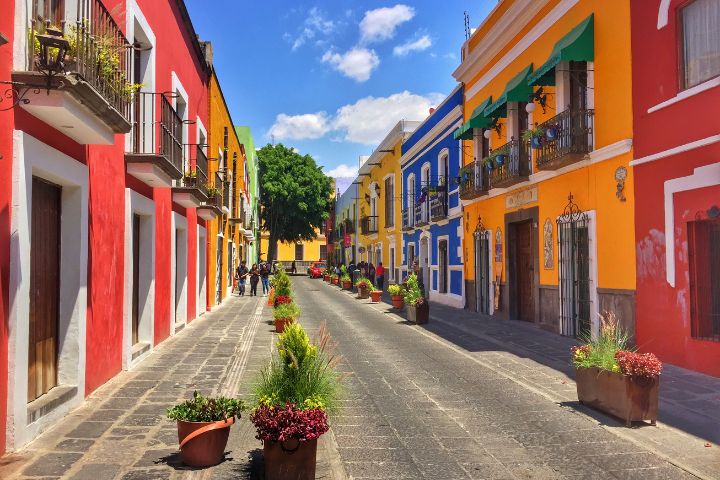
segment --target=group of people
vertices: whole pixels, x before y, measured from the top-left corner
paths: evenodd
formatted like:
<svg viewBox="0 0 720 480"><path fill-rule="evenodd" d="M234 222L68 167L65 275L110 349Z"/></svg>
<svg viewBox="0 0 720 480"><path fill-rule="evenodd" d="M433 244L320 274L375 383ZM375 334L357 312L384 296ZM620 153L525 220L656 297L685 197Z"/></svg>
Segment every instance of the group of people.
<svg viewBox="0 0 720 480"><path fill-rule="evenodd" d="M382 290L384 286L384 278L385 270L381 261L378 263L377 267L370 263L362 261L355 265L352 261L348 266L348 272L355 277L357 271L359 271L358 276L368 278L378 289ZM336 274L340 275L342 265L336 265L335 270ZM352 279L356 281L356 278Z"/></svg>
<svg viewBox="0 0 720 480"><path fill-rule="evenodd" d="M249 270L243 261L237 268L235 274L235 279L237 286L237 291L240 296L244 296L246 291L246 283L249 279L250 287L250 296L257 296L257 287L258 283L262 283L262 296L269 294L269 278L272 268L266 261L259 264L253 264Z"/></svg>

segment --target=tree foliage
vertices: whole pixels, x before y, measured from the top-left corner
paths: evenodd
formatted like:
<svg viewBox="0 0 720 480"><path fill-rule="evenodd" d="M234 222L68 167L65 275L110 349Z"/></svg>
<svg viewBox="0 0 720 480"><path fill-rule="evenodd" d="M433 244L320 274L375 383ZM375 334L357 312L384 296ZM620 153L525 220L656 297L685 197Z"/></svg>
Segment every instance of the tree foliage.
<svg viewBox="0 0 720 480"><path fill-rule="evenodd" d="M331 179L325 175L310 155L301 155L294 150L282 144L269 144L258 150L259 166L259 177L261 192L261 209L262 230L269 232L270 240L268 260L274 259L277 241L292 242L316 239L316 229L321 227L327 217L332 187Z"/></svg>

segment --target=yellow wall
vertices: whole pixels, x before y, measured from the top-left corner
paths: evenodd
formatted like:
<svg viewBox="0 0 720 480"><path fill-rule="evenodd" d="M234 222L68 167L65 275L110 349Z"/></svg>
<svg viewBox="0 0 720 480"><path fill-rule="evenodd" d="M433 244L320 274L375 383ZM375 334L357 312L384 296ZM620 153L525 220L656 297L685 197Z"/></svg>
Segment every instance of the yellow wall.
<svg viewBox="0 0 720 480"><path fill-rule="evenodd" d="M213 72L210 84L210 122L208 130L208 143L207 154L209 159L208 176L210 183L214 183L216 173L222 166L218 159L221 155L227 158L227 165L231 171L235 157L235 174L232 178L233 188L233 193L231 201L234 205L236 218L240 216L239 200L246 188L245 183L245 156L244 149L237 138L231 117L224 99L217 77ZM231 215L222 215L211 221L207 222L208 258L207 266L208 270L208 306L216 305L216 280L218 273L217 269L218 231L222 230L223 235L222 244L222 258L220 259L221 299L225 298L229 289L232 285L228 283L228 247L230 240L235 244L237 253L231 266L233 272L240 260L240 245L244 257L247 245L240 231L243 225L229 222ZM228 149L224 152L224 135L226 127L228 132ZM222 184L216 187L222 189Z"/></svg>
<svg viewBox="0 0 720 480"><path fill-rule="evenodd" d="M315 240L299 242L304 246L303 262L320 261L320 245L326 245L326 237L318 232L318 236ZM291 262L295 260L295 243L278 242L277 250L278 250L276 259L282 263L288 268ZM261 258L266 261L267 258L269 236L264 232L261 238Z"/></svg>
<svg viewBox="0 0 720 480"><path fill-rule="evenodd" d="M497 274L502 267L503 282L507 273L504 268L507 251L507 236L504 230L505 214L512 212L505 204L507 195L528 188L538 187L538 201L522 206L526 208L539 207L539 219L536 228L540 266L540 285L558 285L557 229L555 222L567 204L570 191L574 196L574 201L582 211L596 211L598 288L635 290L634 198L632 184L632 168L628 166L633 154L631 150L620 154L610 152L606 158L589 161L581 168L530 184L515 186L509 193L491 192L490 198L486 197L465 206L466 229L464 241L466 280L475 278L473 230L480 216L485 227L493 232L493 241L498 227L502 230L503 252L503 266L495 264ZM595 47L594 72L594 127L595 151L610 146L606 151L619 146L621 142L632 139L630 31L630 14L628 2L603 2L581 0L553 25L476 94L465 102L465 118L491 94L494 100L500 96L509 80L531 63L537 68L547 60L556 41L594 12ZM471 74L472 80L465 85L466 93L532 28L540 22L545 14L558 4L560 0L553 0L489 63ZM483 48L483 36L514 1L506 0L470 40L469 49ZM543 225L548 217L553 225L553 269L543 269ZM559 113L555 111L554 89L547 86L549 109L544 115L539 105L533 115L532 124L540 123ZM621 203L616 196L615 169L623 165L628 171L624 192L627 201ZM492 131L490 148L496 148L507 141L504 127L501 139ZM464 150L465 164L472 162L473 141L466 141Z"/></svg>

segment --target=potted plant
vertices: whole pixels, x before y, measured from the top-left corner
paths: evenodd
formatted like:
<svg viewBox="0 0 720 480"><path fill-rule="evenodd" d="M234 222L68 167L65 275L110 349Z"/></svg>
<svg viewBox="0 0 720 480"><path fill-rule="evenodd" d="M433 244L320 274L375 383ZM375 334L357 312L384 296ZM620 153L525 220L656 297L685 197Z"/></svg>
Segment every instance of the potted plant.
<svg viewBox="0 0 720 480"><path fill-rule="evenodd" d="M195 391L192 399L167 409L167 417L177 422L178 435L181 459L184 464L194 467L206 467L216 465L222 461L228 439L230 427L234 422L236 417L240 417L245 405L242 400L223 397L207 398Z"/></svg>
<svg viewBox="0 0 720 480"><path fill-rule="evenodd" d="M346 267L343 265L341 268L341 275L340 280L342 287L343 290L351 290L352 288L352 279Z"/></svg>
<svg viewBox="0 0 720 480"><path fill-rule="evenodd" d="M391 296L392 304L393 308L400 310L404 307L403 286L396 284L392 284L388 286L388 292Z"/></svg>
<svg viewBox="0 0 720 480"><path fill-rule="evenodd" d="M406 283L404 297L404 301L407 306L408 320L420 324L428 323L429 318L429 304L425 298L421 289L420 288L418 279L416 274L412 274L408 276Z"/></svg>
<svg viewBox="0 0 720 480"><path fill-rule="evenodd" d="M358 289L358 299L366 299L370 297L370 292L373 288L373 284L368 278L362 277L354 284Z"/></svg>
<svg viewBox="0 0 720 480"><path fill-rule="evenodd" d="M370 291L371 302L374 303L379 303L381 299L382 295L382 290L377 289L373 287Z"/></svg>
<svg viewBox="0 0 720 480"><path fill-rule="evenodd" d="M556 140L558 136L559 132L560 129L558 124L554 124L549 126L548 126L546 130L545 131L545 135L548 140Z"/></svg>
<svg viewBox="0 0 720 480"><path fill-rule="evenodd" d="M497 167L501 167L504 165L506 156L505 153L498 152L494 152L490 154L494 159Z"/></svg>
<svg viewBox="0 0 720 480"><path fill-rule="evenodd" d="M300 323L294 323L278 338L277 351L268 366L261 370L255 391L256 405L250 418L257 431L256 438L262 441L266 480L314 480L316 463L317 439L329 430L328 414L335 412L341 393L341 377L336 368L341 359L334 354L331 340L323 326L317 340L312 344Z"/></svg>
<svg viewBox="0 0 720 480"><path fill-rule="evenodd" d="M654 425L657 419L659 378L662 370L662 364L656 356L650 353L641 354L627 350L628 337L618 325L614 314L607 313L601 317L601 327L599 336L595 339L589 339L586 335L587 343L572 348L572 360L576 370L576 383L578 399L581 404L585 404L617 417L623 419L628 427L635 421L643 421L648 420Z"/></svg>
<svg viewBox="0 0 720 480"><path fill-rule="evenodd" d="M492 171L493 170L495 166L495 162L494 157L489 155L483 158L482 162L488 171Z"/></svg>
<svg viewBox="0 0 720 480"><path fill-rule="evenodd" d="M300 313L300 311L296 304L292 303L286 303L276 306L273 310L273 315L276 333L281 333L284 331L288 324L292 323L296 320Z"/></svg>
<svg viewBox="0 0 720 480"><path fill-rule="evenodd" d="M527 130L522 133L521 137L523 141L530 144L532 148L537 149L543 148L542 147L543 142L542 142L545 132L543 128L539 126L535 127L537 128Z"/></svg>
<svg viewBox="0 0 720 480"><path fill-rule="evenodd" d="M337 274L333 274L335 275L332 275L331 280L333 285L338 285L339 281L339 276Z"/></svg>

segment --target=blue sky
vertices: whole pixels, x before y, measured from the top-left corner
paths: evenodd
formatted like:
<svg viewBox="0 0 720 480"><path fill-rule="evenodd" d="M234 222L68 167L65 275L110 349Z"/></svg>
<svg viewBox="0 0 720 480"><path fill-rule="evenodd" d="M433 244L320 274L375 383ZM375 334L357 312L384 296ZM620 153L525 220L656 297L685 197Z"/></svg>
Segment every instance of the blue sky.
<svg viewBox="0 0 720 480"><path fill-rule="evenodd" d="M303 3L272 0L186 0L195 28L202 39L213 41L214 63L235 123L251 126L258 147L274 139L312 156L329 172L341 176L353 175L360 155L368 155L394 124L400 119L421 120L427 115L429 107L437 105L457 84L451 74L459 63L459 52L464 39L463 12L468 10L471 27L476 27L497 2L493 0L462 1L458 0L395 2L340 0Z"/></svg>

